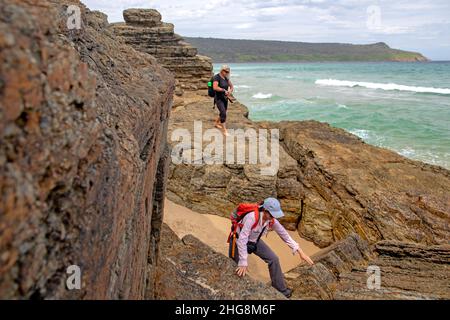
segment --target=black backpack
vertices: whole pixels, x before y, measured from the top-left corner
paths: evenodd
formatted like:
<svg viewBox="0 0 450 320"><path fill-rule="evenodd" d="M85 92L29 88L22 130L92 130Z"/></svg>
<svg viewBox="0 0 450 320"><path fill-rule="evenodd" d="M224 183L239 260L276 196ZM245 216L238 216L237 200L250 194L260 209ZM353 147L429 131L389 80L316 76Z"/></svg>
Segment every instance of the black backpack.
<svg viewBox="0 0 450 320"><path fill-rule="evenodd" d="M213 87L214 79L214 75L208 83L208 96L214 98L216 93Z"/></svg>

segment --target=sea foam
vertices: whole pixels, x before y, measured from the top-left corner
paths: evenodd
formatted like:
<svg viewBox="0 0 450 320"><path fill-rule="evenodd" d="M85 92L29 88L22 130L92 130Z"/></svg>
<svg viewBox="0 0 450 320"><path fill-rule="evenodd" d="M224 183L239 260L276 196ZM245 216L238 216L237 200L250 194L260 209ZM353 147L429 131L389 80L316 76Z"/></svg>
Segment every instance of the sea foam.
<svg viewBox="0 0 450 320"><path fill-rule="evenodd" d="M256 94L252 96L254 97L252 98L257 99L268 99L272 97L274 95L270 93L269 94L259 93Z"/></svg>
<svg viewBox="0 0 450 320"><path fill-rule="evenodd" d="M380 89L388 91L392 91L396 90L401 91L405 91L421 93L448 94L450 94L450 89L444 88L425 87L409 86L392 83L385 84L381 83L362 82L348 81L344 81L332 79L320 79L315 82L318 85L332 86L347 87L362 87L372 89Z"/></svg>

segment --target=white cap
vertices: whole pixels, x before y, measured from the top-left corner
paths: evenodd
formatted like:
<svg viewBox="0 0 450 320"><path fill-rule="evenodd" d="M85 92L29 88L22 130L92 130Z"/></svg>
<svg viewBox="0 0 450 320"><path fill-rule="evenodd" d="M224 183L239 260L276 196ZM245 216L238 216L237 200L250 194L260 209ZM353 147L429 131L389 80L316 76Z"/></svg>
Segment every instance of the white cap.
<svg viewBox="0 0 450 320"><path fill-rule="evenodd" d="M274 218L278 219L284 217L284 214L282 210L281 209L281 205L279 201L277 199L273 198L268 198L264 201L263 208L265 209L270 212L270 213Z"/></svg>
<svg viewBox="0 0 450 320"><path fill-rule="evenodd" d="M221 71L230 71L230 67L227 65L222 65L222 66L220 70Z"/></svg>

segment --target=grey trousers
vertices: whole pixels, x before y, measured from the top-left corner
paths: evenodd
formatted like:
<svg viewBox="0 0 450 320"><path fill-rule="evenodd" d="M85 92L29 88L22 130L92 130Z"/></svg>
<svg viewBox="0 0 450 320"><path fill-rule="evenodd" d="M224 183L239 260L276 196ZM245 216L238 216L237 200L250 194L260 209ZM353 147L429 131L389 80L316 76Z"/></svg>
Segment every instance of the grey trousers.
<svg viewBox="0 0 450 320"><path fill-rule="evenodd" d="M273 287L285 295L288 291L283 274L278 256L270 249L271 248L260 239L255 254L268 264L268 266L272 284ZM236 244L235 249L234 259L232 256L232 241L230 241L229 250L229 257L233 259L237 264L239 261L239 254L238 249Z"/></svg>

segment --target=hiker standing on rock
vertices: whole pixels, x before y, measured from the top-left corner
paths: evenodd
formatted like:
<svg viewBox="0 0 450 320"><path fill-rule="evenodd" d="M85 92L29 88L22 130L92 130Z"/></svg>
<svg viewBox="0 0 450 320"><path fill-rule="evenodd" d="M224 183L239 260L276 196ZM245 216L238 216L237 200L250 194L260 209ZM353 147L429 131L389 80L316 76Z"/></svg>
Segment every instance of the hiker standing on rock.
<svg viewBox="0 0 450 320"><path fill-rule="evenodd" d="M261 238L264 235L269 231L274 230L280 237L292 250L294 254L298 253L301 259L313 266L314 262L302 250L299 246L291 237L278 220L284 216L280 203L276 198L268 198L261 204L241 204L233 213L231 217L232 223L232 231L229 238L229 256L239 265L235 272L241 277L245 276L248 271L248 254L254 253L268 264L268 266L273 287L282 293L289 299L292 294L292 289L287 288L279 260L277 256Z"/></svg>
<svg viewBox="0 0 450 320"><path fill-rule="evenodd" d="M215 120L215 127L221 129L224 135L228 136L226 125L228 102L229 98L234 91L234 87L230 79L230 67L224 64L221 68L220 72L213 77L213 88L215 95L214 102L218 109L220 113L219 117Z"/></svg>

